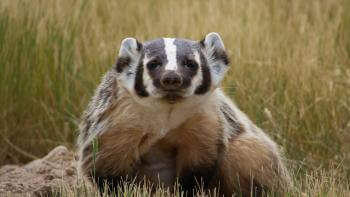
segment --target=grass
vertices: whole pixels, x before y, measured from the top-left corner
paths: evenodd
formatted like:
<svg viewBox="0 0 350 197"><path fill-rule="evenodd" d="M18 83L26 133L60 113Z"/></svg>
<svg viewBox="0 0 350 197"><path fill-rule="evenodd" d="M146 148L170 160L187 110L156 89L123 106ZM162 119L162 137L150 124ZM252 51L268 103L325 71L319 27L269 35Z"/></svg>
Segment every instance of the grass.
<svg viewBox="0 0 350 197"><path fill-rule="evenodd" d="M73 149L77 133L77 125L82 111L86 106L103 73L113 64L121 41L124 37L133 36L142 41L162 36L200 39L208 32L215 31L221 34L231 58L231 68L223 84L224 89L248 115L274 139L278 142L288 158L287 162L294 174L297 188L310 196L345 196L349 195L350 161L350 13L350 2L346 0L283 1L279 0L245 1L232 0L206 1L169 1L153 0L141 3L137 1L50 0L0 0L0 165L12 163L20 164L44 155L51 149L61 143Z"/></svg>

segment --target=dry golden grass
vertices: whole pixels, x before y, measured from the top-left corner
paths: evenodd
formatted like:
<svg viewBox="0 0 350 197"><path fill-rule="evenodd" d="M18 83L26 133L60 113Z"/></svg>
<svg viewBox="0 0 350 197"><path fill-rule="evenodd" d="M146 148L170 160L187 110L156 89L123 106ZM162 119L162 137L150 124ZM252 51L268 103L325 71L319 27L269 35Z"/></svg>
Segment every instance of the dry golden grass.
<svg viewBox="0 0 350 197"><path fill-rule="evenodd" d="M298 0L257 0L187 1L183 0L175 1L152 0L148 1L64 0L0 0L0 164L13 163L22 163L43 155L56 145L63 144L73 148L80 114L85 107L102 75L114 62L121 39L131 35L142 41L158 37L182 37L199 40L208 32L215 31L221 34L231 58L231 68L222 87L252 119L280 144L286 155L290 167L294 173L298 188L311 196L345 196L349 195L350 160L350 2L346 0L316 0L312 1Z"/></svg>

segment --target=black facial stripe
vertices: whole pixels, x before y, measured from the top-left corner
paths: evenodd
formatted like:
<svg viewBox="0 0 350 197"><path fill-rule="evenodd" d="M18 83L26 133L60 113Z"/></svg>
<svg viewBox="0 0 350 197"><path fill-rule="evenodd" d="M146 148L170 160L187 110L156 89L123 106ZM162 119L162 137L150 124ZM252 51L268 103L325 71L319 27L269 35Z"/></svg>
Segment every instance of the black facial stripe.
<svg viewBox="0 0 350 197"><path fill-rule="evenodd" d="M157 88L161 88L161 84L160 82L162 75L164 72L164 67L165 66L161 67L156 70L151 72L149 70L149 74L152 79L152 84Z"/></svg>
<svg viewBox="0 0 350 197"><path fill-rule="evenodd" d="M144 57L144 54L143 54L137 67L136 75L135 80L135 92L141 97L145 97L149 96L148 91L147 93L146 88L143 83L143 63L142 61Z"/></svg>
<svg viewBox="0 0 350 197"><path fill-rule="evenodd" d="M204 94L209 91L211 83L211 80L210 69L209 69L207 61L202 52L199 52L200 56L201 63L202 75L202 84L196 88L198 89L195 90L195 94Z"/></svg>

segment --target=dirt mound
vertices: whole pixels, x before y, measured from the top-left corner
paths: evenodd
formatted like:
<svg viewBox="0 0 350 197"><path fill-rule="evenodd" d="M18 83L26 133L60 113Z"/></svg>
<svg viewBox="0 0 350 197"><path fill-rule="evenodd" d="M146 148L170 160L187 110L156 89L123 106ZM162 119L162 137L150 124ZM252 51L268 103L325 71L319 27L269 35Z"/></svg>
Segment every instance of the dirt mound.
<svg viewBox="0 0 350 197"><path fill-rule="evenodd" d="M70 151L64 146L58 146L43 158L35 160L23 166L11 165L6 165L0 168L0 196L47 196L58 190L62 183L71 186L77 184L76 162L74 158L74 153Z"/></svg>

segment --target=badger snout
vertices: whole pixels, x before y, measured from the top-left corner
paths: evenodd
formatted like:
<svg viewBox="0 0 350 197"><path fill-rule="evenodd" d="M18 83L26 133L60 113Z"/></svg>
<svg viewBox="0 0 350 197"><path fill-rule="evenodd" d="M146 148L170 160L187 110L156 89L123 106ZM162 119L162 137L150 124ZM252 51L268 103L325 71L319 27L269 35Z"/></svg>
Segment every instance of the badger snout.
<svg viewBox="0 0 350 197"><path fill-rule="evenodd" d="M173 71L168 71L163 74L160 80L160 83L161 85L164 90L170 90L170 91L179 89L182 85L183 84L183 80L182 78L177 72Z"/></svg>

